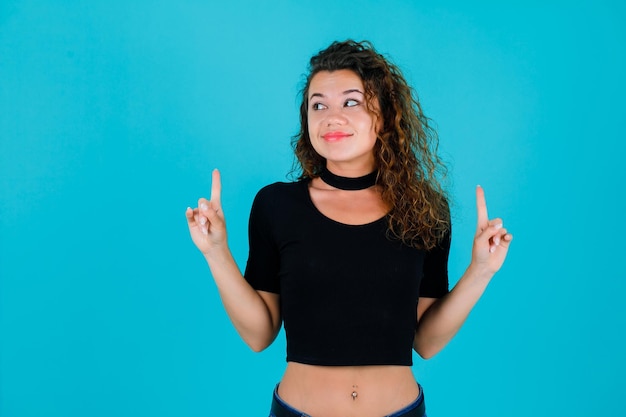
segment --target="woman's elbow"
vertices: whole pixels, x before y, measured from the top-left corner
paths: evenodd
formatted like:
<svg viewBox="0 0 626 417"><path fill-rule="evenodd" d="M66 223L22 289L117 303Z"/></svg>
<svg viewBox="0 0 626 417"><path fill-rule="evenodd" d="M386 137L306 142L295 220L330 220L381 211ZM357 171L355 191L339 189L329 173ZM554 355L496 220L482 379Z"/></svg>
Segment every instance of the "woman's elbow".
<svg viewBox="0 0 626 417"><path fill-rule="evenodd" d="M442 349L432 344L424 343L420 343L416 339L413 347L416 352L422 359L427 360L432 358Z"/></svg>
<svg viewBox="0 0 626 417"><path fill-rule="evenodd" d="M259 353L266 349L269 345L270 344L254 343L247 343L247 344L252 351L256 353Z"/></svg>
<svg viewBox="0 0 626 417"><path fill-rule="evenodd" d="M265 337L260 337L254 338L244 339L245 342L251 350L257 353L261 352L270 346L276 338L278 332L274 331L272 334Z"/></svg>
<svg viewBox="0 0 626 417"><path fill-rule="evenodd" d="M416 349L416 351L421 358L425 360L428 360L434 357L438 352L437 350L431 349Z"/></svg>

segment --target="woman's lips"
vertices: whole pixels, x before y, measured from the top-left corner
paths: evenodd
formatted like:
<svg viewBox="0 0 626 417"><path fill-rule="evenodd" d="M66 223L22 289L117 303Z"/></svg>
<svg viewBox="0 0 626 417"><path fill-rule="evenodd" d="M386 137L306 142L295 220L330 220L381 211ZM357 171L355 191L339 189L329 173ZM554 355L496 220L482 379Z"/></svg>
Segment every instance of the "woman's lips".
<svg viewBox="0 0 626 417"><path fill-rule="evenodd" d="M337 141L349 136L351 136L351 134L343 132L335 131L331 132L328 132L321 136L327 141Z"/></svg>

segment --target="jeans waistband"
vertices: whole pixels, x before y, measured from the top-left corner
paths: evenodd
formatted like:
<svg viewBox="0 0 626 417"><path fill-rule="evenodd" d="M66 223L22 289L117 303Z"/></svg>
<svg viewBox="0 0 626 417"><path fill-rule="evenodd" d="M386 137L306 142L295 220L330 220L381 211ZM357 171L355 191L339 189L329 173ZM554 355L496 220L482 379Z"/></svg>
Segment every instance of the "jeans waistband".
<svg viewBox="0 0 626 417"><path fill-rule="evenodd" d="M278 384L274 390L272 403L270 417L313 417L292 407L281 399L278 394ZM420 385L420 392L418 398L413 402L407 406L395 412L383 417L425 417L425 403L422 389Z"/></svg>

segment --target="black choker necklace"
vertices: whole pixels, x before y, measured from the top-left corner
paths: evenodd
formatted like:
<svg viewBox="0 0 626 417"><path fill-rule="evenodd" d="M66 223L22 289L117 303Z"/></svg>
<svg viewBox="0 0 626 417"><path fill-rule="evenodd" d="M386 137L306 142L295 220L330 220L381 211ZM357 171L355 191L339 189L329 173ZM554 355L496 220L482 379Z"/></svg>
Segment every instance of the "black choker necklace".
<svg viewBox="0 0 626 417"><path fill-rule="evenodd" d="M355 190L360 190L368 188L376 184L376 179L378 174L378 170L364 176L354 178L339 176L330 172L325 166L320 174L320 178L327 184L338 189L354 191Z"/></svg>

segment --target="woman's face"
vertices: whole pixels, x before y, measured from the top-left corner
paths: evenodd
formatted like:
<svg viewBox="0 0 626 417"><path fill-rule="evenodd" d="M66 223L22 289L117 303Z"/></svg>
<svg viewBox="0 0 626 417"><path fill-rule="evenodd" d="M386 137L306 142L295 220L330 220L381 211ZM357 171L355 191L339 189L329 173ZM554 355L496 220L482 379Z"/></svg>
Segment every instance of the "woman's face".
<svg viewBox="0 0 626 417"><path fill-rule="evenodd" d="M316 152L327 160L327 168L338 175L353 176L365 175L375 169L375 162L373 149L377 139L378 119L368 108L365 98L365 90L361 78L351 70L338 70L333 72L321 71L314 75L310 83L308 94L308 122L309 134L312 145ZM377 99L371 107L375 109L380 108Z"/></svg>

